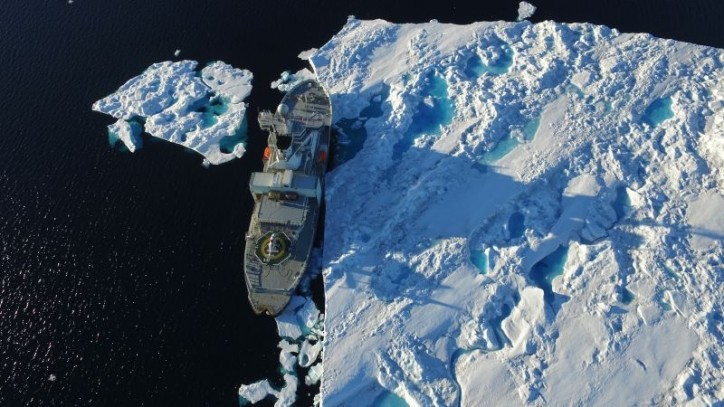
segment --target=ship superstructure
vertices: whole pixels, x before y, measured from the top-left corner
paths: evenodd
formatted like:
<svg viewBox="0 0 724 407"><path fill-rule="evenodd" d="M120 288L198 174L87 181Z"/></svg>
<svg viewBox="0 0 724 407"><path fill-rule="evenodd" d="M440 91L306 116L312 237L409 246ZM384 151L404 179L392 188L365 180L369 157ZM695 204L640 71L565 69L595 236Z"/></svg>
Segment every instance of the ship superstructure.
<svg viewBox="0 0 724 407"><path fill-rule="evenodd" d="M331 108L329 96L320 84L312 80L307 80L298 84L286 93L275 112L261 111L258 118L261 129L268 131L268 145L264 152L264 171L252 173L250 184L250 189L255 201L251 222L247 233L244 260L245 279L252 308L258 314L278 315L286 306L305 272L313 243L322 200L323 184L327 163L330 140Z"/></svg>

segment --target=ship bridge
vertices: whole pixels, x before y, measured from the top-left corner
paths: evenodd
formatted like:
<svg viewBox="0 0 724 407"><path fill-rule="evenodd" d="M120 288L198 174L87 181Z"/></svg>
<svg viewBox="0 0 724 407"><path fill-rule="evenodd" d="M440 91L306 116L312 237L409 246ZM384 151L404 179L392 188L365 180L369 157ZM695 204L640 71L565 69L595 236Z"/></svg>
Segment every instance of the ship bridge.
<svg viewBox="0 0 724 407"><path fill-rule="evenodd" d="M275 172L256 172L252 174L250 181L250 189L253 195L264 195L274 191L281 192L293 192L306 197L317 197L318 181L317 177L294 172L290 170Z"/></svg>

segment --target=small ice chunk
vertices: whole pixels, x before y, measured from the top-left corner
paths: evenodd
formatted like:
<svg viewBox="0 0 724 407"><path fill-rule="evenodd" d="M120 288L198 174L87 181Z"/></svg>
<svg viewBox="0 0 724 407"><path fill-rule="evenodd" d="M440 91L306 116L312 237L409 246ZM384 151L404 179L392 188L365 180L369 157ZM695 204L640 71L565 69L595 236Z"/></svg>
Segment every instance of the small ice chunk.
<svg viewBox="0 0 724 407"><path fill-rule="evenodd" d="M237 158L241 158L245 153L245 147L243 143L238 143L240 144L235 145L233 151L233 153Z"/></svg>
<svg viewBox="0 0 724 407"><path fill-rule="evenodd" d="M50 374L48 378L48 381L55 382L57 379L56 375L52 374Z"/></svg>
<svg viewBox="0 0 724 407"><path fill-rule="evenodd" d="M238 391L238 395L245 400L253 404L257 403L269 396L278 397L278 391L272 388L268 380L264 379L264 380L248 385L241 385Z"/></svg>
<svg viewBox="0 0 724 407"><path fill-rule="evenodd" d="M278 346L281 349L279 359L282 369L286 372L294 372L294 367L297 362L297 357L296 355L299 351L299 345L291 343L285 340L281 340Z"/></svg>
<svg viewBox="0 0 724 407"><path fill-rule="evenodd" d="M279 79L271 83L271 88L276 89L282 92L287 92L299 83L305 80L310 79L314 79L315 77L313 73L307 69L305 67L293 74L288 71L282 72Z"/></svg>
<svg viewBox="0 0 724 407"><path fill-rule="evenodd" d="M530 3L523 1L519 2L517 22L528 19L533 16L534 12L536 11L536 7Z"/></svg>
<svg viewBox="0 0 724 407"><path fill-rule="evenodd" d="M299 365L304 368L308 367L314 363L317 359L322 349L322 341L308 338L301 344L301 349L299 355ZM312 345L312 340L314 342Z"/></svg>
<svg viewBox="0 0 724 407"><path fill-rule="evenodd" d="M279 391L277 404L276 402L275 407L285 407L294 405L296 401L296 396L298 384L298 378L293 374L288 373L284 375L285 384L283 388Z"/></svg>
<svg viewBox="0 0 724 407"><path fill-rule="evenodd" d="M323 373L323 366L322 362L320 362L310 367L305 378L305 384L309 386L317 384Z"/></svg>
<svg viewBox="0 0 724 407"><path fill-rule="evenodd" d="M297 361L297 356L291 353L287 352L280 352L280 362L283 371L288 372L293 372L295 368Z"/></svg>
<svg viewBox="0 0 724 407"><path fill-rule="evenodd" d="M296 316L287 314L281 314L276 317L277 326L277 330L280 337L287 338L295 339L301 336L302 332L300 327L296 320Z"/></svg>
<svg viewBox="0 0 724 407"><path fill-rule="evenodd" d="M174 52L174 56L178 57L180 55L181 51L180 49L176 49Z"/></svg>
<svg viewBox="0 0 724 407"><path fill-rule="evenodd" d="M302 336L302 328L295 312L307 302L303 297L293 296L290 302L282 313L275 317L278 333L281 338L288 338L295 340Z"/></svg>
<svg viewBox="0 0 724 407"><path fill-rule="evenodd" d="M294 373L286 372L283 377L285 382L283 387L279 390L274 389L269 383L267 379L262 380L249 385L240 385L238 392L241 399L241 405L245 405L247 401L248 403L255 404L270 396L278 399L274 406L292 406L296 401L296 395L298 384L298 379Z"/></svg>
<svg viewBox="0 0 724 407"><path fill-rule="evenodd" d="M108 126L108 131L111 133L116 135L124 144L130 152L134 152L142 147L142 140L140 136L141 132L141 126L137 123L127 121L123 119L118 119L116 122Z"/></svg>
<svg viewBox="0 0 724 407"><path fill-rule="evenodd" d="M311 49L304 51L298 54L298 58L302 59L303 60L307 60L311 58L318 50L317 48L311 48Z"/></svg>
<svg viewBox="0 0 724 407"><path fill-rule="evenodd" d="M320 313L313 301L310 299L297 311L297 315L301 324L308 329L314 328L318 321Z"/></svg>

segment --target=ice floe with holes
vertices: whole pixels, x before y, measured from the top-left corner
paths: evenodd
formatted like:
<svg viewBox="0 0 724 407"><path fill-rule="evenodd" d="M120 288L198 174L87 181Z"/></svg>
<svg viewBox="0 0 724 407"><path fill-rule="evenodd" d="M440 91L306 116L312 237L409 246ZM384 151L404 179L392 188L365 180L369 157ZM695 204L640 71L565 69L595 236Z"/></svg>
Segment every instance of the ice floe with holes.
<svg viewBox="0 0 724 407"><path fill-rule="evenodd" d="M326 306L322 395L324 405L561 405L712 404L724 399L722 289L724 226L724 51L586 24L508 22L399 24L352 19L323 47L304 54L332 96L335 123L344 137L344 160L327 176L324 263ZM533 8L521 5L521 18L527 18Z"/></svg>
<svg viewBox="0 0 724 407"><path fill-rule="evenodd" d="M247 105L244 101L251 91L253 75L250 71L233 67L220 61L214 62L198 71L196 61L185 60L176 62L167 61L153 64L140 75L129 80L114 93L94 103L93 110L111 115L118 120L108 128L112 140L120 140L132 153L142 146L141 129L152 136L178 144L197 152L203 156L205 164L220 164L242 156L245 151Z"/></svg>

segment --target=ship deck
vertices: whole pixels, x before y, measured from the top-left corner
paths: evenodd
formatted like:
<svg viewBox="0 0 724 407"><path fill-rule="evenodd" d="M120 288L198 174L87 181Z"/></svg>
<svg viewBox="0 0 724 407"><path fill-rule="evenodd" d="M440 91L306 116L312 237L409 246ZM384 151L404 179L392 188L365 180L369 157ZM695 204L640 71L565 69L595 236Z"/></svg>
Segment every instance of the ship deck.
<svg viewBox="0 0 724 407"><path fill-rule="evenodd" d="M264 166L264 172L252 174L250 188L255 198L255 204L249 229L247 233L244 259L245 279L249 294L249 300L255 312L276 315L287 305L305 271L313 243L318 219L323 178L326 168L326 154L329 147L331 119L331 107L329 98L323 88L315 81L306 81L299 84L284 96L276 113L262 112L259 119L262 128L269 130L269 157ZM277 251L272 243L282 241L284 253ZM271 234L282 236L280 241L274 240ZM260 253L267 257L260 259ZM269 247L259 247L263 243Z"/></svg>

